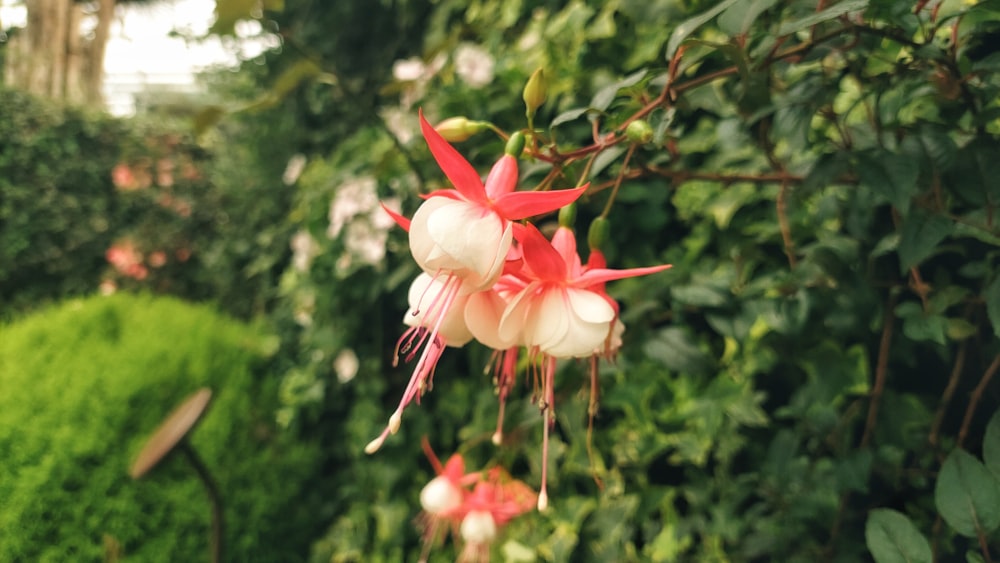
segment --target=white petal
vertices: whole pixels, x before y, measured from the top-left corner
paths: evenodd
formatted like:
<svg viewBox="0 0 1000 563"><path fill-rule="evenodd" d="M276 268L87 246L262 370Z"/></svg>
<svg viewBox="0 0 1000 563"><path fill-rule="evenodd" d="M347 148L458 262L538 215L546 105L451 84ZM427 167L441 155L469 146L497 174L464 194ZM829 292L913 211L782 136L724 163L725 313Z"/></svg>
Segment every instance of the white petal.
<svg viewBox="0 0 1000 563"><path fill-rule="evenodd" d="M465 323L464 311L468 297L461 295L454 297L450 303L441 294L445 289L445 285L440 279L436 279L425 273L421 273L410 286L408 296L409 308L402 321L408 326L420 326L432 330L443 313L443 317L438 332L448 346L460 347L472 340L472 335Z"/></svg>
<svg viewBox="0 0 1000 563"><path fill-rule="evenodd" d="M461 504L462 496L460 489L444 476L437 476L428 483L421 491L419 496L421 505L424 510L430 514L435 515L440 515L444 513L455 509Z"/></svg>
<svg viewBox="0 0 1000 563"><path fill-rule="evenodd" d="M460 525L460 533L464 541L473 544L490 544L496 536L496 524L492 516L489 512L480 510L472 510L463 519Z"/></svg>
<svg viewBox="0 0 1000 563"><path fill-rule="evenodd" d="M480 206L465 202L452 200L450 204L441 206L431 214L427 221L428 233L433 241L458 264L474 273L484 277L491 273L499 255L501 261L506 255L509 248L509 241L504 245L507 227L496 213Z"/></svg>
<svg viewBox="0 0 1000 563"><path fill-rule="evenodd" d="M564 302L569 304L569 308L566 312L568 320L567 329L559 341L550 341L540 347L542 351L558 358L579 357L591 356L604 343L611 331L611 324L614 318L614 310L600 295L588 290L569 288L566 292L566 298Z"/></svg>
<svg viewBox="0 0 1000 563"><path fill-rule="evenodd" d="M565 337L570 328L570 311L566 305L563 288L548 288L533 300L535 305L529 312L525 321L524 336L528 346L538 346L544 353L547 349L560 343Z"/></svg>
<svg viewBox="0 0 1000 563"><path fill-rule="evenodd" d="M516 338L504 339L500 333L500 321L507 304L495 291L483 291L470 295L466 304L464 317L466 325L476 340L495 350L505 350L517 344Z"/></svg>
<svg viewBox="0 0 1000 563"><path fill-rule="evenodd" d="M599 294L585 289L569 288L567 291L570 306L577 317L587 322L596 323L610 323L614 318L615 314L613 309L609 303Z"/></svg>

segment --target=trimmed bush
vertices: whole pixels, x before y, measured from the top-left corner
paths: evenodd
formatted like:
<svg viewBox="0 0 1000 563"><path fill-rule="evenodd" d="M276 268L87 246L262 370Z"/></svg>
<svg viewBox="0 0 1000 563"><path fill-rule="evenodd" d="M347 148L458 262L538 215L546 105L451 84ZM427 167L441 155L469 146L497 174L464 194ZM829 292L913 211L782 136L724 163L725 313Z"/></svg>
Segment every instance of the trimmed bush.
<svg viewBox="0 0 1000 563"><path fill-rule="evenodd" d="M259 330L219 315L208 308L188 305L174 299L121 295L71 301L0 328L0 456L5 470L0 471L0 561L78 561L115 560L118 552L129 560L149 562L200 561L207 556L211 510L201 483L183 460L171 455L142 480L132 481L127 469L153 431L174 407L202 385L213 389L214 399L190 439L217 479L225 506L227 561L300 561L316 529L294 527L310 521L308 507L299 501L306 481L317 472L318 450L301 442L293 444L272 429L275 390L271 379L260 377L269 341Z"/></svg>

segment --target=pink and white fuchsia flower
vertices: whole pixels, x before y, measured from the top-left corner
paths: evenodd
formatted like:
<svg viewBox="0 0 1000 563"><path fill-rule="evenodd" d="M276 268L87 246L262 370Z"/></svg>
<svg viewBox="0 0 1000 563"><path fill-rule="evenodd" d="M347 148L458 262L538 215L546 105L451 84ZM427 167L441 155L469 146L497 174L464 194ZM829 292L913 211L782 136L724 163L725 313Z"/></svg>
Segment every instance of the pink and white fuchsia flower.
<svg viewBox="0 0 1000 563"><path fill-rule="evenodd" d="M520 288L509 301L499 322L498 335L501 340L516 339L529 350L529 355L539 360L543 376L540 403L543 413L543 448L542 483L538 498L538 508L543 511L547 505L547 467L549 431L554 422L554 382L556 359L588 357L607 349L608 340L612 339L619 306L605 293L604 284L609 281L655 273L668 269L670 265L617 270L600 267L584 267L577 252L575 236L569 228L559 227L550 243L531 223L519 229L523 266L505 277L502 282L508 292L515 288Z"/></svg>
<svg viewBox="0 0 1000 563"><path fill-rule="evenodd" d="M586 188L545 192L515 192L518 172L516 156L507 153L494 165L484 184L475 170L420 114L420 121L423 135L434 158L456 189L437 190L429 195L410 221L382 206L409 234L411 252L418 264L432 280L414 301L412 288L408 317L411 328L400 341L404 354L411 349L424 347L402 399L382 434L366 446L366 452L372 453L378 450L388 435L398 432L403 409L415 398L419 399L448 340L442 329L452 327L460 318L468 295L491 288L501 274L513 241L514 221L556 210L576 200ZM452 345L460 346L465 343L452 338Z"/></svg>

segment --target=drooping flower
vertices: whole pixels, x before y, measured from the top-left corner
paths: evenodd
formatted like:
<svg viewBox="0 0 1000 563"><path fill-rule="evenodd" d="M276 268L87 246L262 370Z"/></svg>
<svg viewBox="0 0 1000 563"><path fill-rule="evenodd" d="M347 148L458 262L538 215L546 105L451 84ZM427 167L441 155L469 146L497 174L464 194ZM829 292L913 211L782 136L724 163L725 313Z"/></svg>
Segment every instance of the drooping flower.
<svg viewBox="0 0 1000 563"><path fill-rule="evenodd" d="M670 265L620 270L607 269L597 260L592 267L584 268L577 253L575 236L569 228L559 227L550 243L532 224L519 229L518 239L521 244L523 267L504 277L505 283L520 289L510 300L500 320L498 333L501 339L519 338L539 364L542 372L542 387L539 403L543 413L543 446L542 485L538 497L538 508L543 511L547 505L547 466L549 431L554 422L554 380L557 358L588 357L605 348L612 335L618 311L617 304L604 291L604 284L609 281L653 273L668 269Z"/></svg>
<svg viewBox="0 0 1000 563"><path fill-rule="evenodd" d="M446 345L461 346L473 337L466 327L461 337L452 330L464 325L464 311L469 295L491 288L502 273L513 239L514 221L557 209L577 199L586 188L545 192L515 192L517 181L517 159L511 154L505 154L493 167L484 184L475 170L426 120L420 113L422 131L433 156L455 188L438 190L430 194L411 219L406 219L383 205L387 213L409 233L411 253L427 276L417 299L411 286L410 311L406 317L411 328L400 341L403 353L422 348L414 372L397 409L391 416L384 432L364 448L369 454L377 451L389 434L398 432L403 409L428 387L436 364Z"/></svg>
<svg viewBox="0 0 1000 563"><path fill-rule="evenodd" d="M433 191L414 215L409 225L410 248L414 258L424 271L433 275L448 273L466 280L469 292L488 290L500 275L513 238L512 221L552 211L576 200L586 188L540 192L515 192L519 170L515 156L506 153L495 163L484 184L475 170L426 120L420 113L421 129L433 156L455 188Z"/></svg>
<svg viewBox="0 0 1000 563"><path fill-rule="evenodd" d="M500 529L512 519L533 509L536 501L536 494L527 484L513 478L502 468L494 467L486 471L465 473L465 460L460 454L453 454L443 467L425 438L421 441L424 450L437 475L420 491L420 502L423 510L417 521L423 532L423 548L420 561L425 562L432 546L441 544L449 528L457 542L460 537L464 546L459 557L460 562L484 562L489 560L489 550Z"/></svg>
<svg viewBox="0 0 1000 563"><path fill-rule="evenodd" d="M501 528L514 518L533 509L536 503L537 496L533 490L521 481L511 478L507 472L497 466L487 472L486 478L477 482L471 494L467 496L457 513L460 518L459 531L463 541L463 547L459 557L459 562L472 563L483 563L489 561L489 551Z"/></svg>
<svg viewBox="0 0 1000 563"><path fill-rule="evenodd" d="M447 346L461 347L473 338L465 324L463 312L469 294L462 291L462 280L456 277L434 278L422 272L410 286L408 297L409 308L404 317L404 324L409 326L397 343L396 361L401 353L407 362L420 354L411 377L397 408L392 414L386 427L380 435L366 446L365 451L371 453L378 450L389 434L397 432L400 425L403 411L408 404L414 400L418 402L423 392L431 386L436 363Z"/></svg>

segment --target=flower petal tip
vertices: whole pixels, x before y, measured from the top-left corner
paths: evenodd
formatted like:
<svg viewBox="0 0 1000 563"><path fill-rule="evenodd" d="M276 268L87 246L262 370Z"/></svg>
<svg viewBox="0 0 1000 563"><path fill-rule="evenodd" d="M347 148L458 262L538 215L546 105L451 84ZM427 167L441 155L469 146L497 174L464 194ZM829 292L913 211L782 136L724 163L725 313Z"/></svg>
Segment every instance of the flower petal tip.
<svg viewBox="0 0 1000 563"><path fill-rule="evenodd" d="M397 411L390 417L388 427L391 434L395 434L399 431L401 424L401 414Z"/></svg>
<svg viewBox="0 0 1000 563"><path fill-rule="evenodd" d="M501 432L495 432L492 436L491 440L494 445L496 446L500 446L502 444L503 436Z"/></svg>
<svg viewBox="0 0 1000 563"><path fill-rule="evenodd" d="M385 440L385 434L375 439L370 442L364 449L365 453L370 455L373 454L379 450L383 444Z"/></svg>
<svg viewBox="0 0 1000 563"><path fill-rule="evenodd" d="M538 494L537 504L537 508L539 512L543 512L547 510L549 505L548 500L547 492L543 490Z"/></svg>

